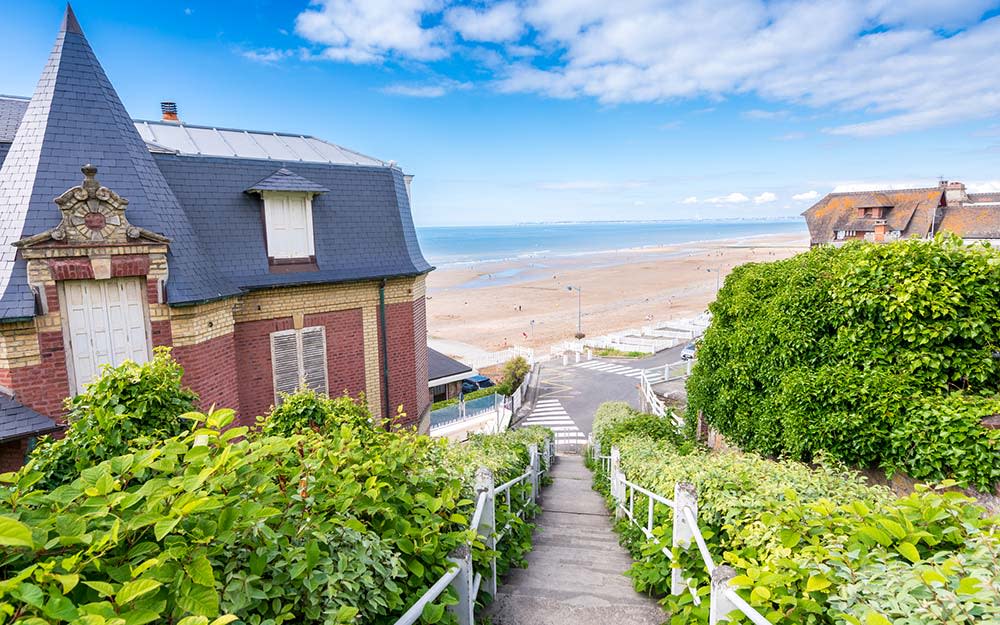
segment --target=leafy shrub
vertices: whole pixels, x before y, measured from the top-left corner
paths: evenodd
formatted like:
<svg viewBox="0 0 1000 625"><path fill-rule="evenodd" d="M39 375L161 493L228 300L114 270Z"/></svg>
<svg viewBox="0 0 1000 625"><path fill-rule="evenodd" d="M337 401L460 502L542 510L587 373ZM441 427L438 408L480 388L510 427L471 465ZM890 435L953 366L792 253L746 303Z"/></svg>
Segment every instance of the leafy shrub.
<svg viewBox="0 0 1000 625"><path fill-rule="evenodd" d="M642 413L632 408L625 402L605 402L599 406L596 412L592 430L604 453L609 449L613 442L634 434L655 440L668 440L678 448L689 447L672 421L652 414Z"/></svg>
<svg viewBox="0 0 1000 625"><path fill-rule="evenodd" d="M752 605L774 623L843 624L904 622L914 624L990 622L981 617L994 613L998 586L996 558L1000 545L994 520L984 519L982 510L960 493L924 489L898 500L886 488L868 486L854 473L820 456L816 469L793 461L774 462L753 454L692 451L684 455L668 440L626 433L609 441L619 447L622 469L631 481L671 498L676 482L694 483L698 494L698 522L712 554L738 570L734 582ZM630 572L637 589L659 594L674 623L708 622L707 601L697 606L689 594L669 596L671 564L658 546L625 522L618 527L636 562ZM696 549L673 551L702 598L707 598L709 577ZM654 533L669 546L673 511L657 504ZM595 481L606 493L607 475L597 474ZM646 510L646 500L637 494L634 509Z"/></svg>
<svg viewBox="0 0 1000 625"><path fill-rule="evenodd" d="M321 433L344 424L363 429L370 423L371 417L363 393L355 399L346 394L336 398L331 398L304 387L295 393L283 395L281 405L273 407L268 415L258 418L261 432L265 435L286 436L311 429Z"/></svg>
<svg viewBox="0 0 1000 625"><path fill-rule="evenodd" d="M506 362L503 369L502 378L502 384L506 390L505 395L509 395L521 385L531 370L531 366L523 356L515 356Z"/></svg>
<svg viewBox="0 0 1000 625"><path fill-rule="evenodd" d="M192 411L197 398L195 393L181 385L183 370L170 356L170 348L158 347L151 361L141 364L130 361L116 367L106 366L97 380L87 386L83 393L68 400L68 427L62 439L44 437L30 457L31 470L42 474L40 487L53 488L72 481L84 469L98 464L103 461L144 447L153 441L178 435L190 426L178 416Z"/></svg>
<svg viewBox="0 0 1000 625"><path fill-rule="evenodd" d="M193 430L160 441L149 436L125 454L109 458L66 477L64 484L49 491L32 464L0 480L0 624L16 621L27 624L78 622L112 625L168 621L185 625L222 625L236 619L251 625L291 623L392 623L446 571L448 554L474 537L467 527L474 505L468 469L456 462L490 463L499 476L521 474L527 463L526 443L545 434L535 430L485 437L465 449L407 431L388 432L375 428L360 401L301 393L292 395L261 424L261 431L249 436L246 428L226 429L234 417L231 410L181 415ZM509 550L497 555L503 563L521 561L531 527L523 522ZM427 610L435 622L453 598L447 593ZM478 558L492 555L477 543Z"/></svg>
<svg viewBox="0 0 1000 625"><path fill-rule="evenodd" d="M714 318L699 348L699 358L688 381L689 423L700 410L712 426L744 450L808 461L821 450L849 464L901 470L929 479L953 478L989 491L1000 476L1000 437L975 422L977 411L993 404L1000 385L1000 361L994 357L1000 326L1000 252L986 246L965 246L959 238L941 238L934 241L901 241L884 245L853 243L837 248L823 246L783 261L739 266L727 279L711 309ZM934 434L915 438L909 434L929 430Z"/></svg>

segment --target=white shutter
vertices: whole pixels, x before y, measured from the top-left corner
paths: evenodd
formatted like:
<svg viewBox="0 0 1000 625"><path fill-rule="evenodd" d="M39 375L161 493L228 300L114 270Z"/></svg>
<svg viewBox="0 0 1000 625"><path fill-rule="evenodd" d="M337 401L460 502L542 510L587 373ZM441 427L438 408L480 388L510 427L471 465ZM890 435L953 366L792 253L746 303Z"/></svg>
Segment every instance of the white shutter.
<svg viewBox="0 0 1000 625"><path fill-rule="evenodd" d="M303 384L309 388L319 393L328 394L328 388L325 331L323 326L304 328L300 333L301 345L301 372Z"/></svg>
<svg viewBox="0 0 1000 625"><path fill-rule="evenodd" d="M266 228L268 240L268 252L271 257L277 259L289 259L306 258L315 255L312 228L311 200L306 193L289 194L267 193L264 197Z"/></svg>
<svg viewBox="0 0 1000 625"><path fill-rule="evenodd" d="M276 404L280 404L280 393L293 393L298 389L300 378L299 374L300 368L299 343L298 332L293 330L271 333L271 359L273 374L275 400Z"/></svg>
<svg viewBox="0 0 1000 625"><path fill-rule="evenodd" d="M73 379L78 393L83 391L85 385L99 376L101 366L107 364L117 366L128 360L142 363L150 358L150 340L148 335L144 302L145 292L143 281L137 278L95 281L68 281L63 283L63 295L66 307L66 335L72 360Z"/></svg>
<svg viewBox="0 0 1000 625"><path fill-rule="evenodd" d="M271 334L272 365L276 406L281 404L280 393L293 393L304 386L323 394L328 394L328 382L326 356L325 327L315 326L298 331L294 330L279 331Z"/></svg>

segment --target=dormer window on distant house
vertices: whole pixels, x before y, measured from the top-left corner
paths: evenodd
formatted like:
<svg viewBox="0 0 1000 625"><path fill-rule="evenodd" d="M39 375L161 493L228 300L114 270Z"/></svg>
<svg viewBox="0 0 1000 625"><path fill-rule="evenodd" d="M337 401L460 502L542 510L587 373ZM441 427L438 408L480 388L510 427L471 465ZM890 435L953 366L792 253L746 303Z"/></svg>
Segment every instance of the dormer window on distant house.
<svg viewBox="0 0 1000 625"><path fill-rule="evenodd" d="M247 193L259 193L261 197L268 258L273 271L317 270L316 261L312 199L317 194L327 192L327 189L302 177L287 169L281 168L248 189Z"/></svg>

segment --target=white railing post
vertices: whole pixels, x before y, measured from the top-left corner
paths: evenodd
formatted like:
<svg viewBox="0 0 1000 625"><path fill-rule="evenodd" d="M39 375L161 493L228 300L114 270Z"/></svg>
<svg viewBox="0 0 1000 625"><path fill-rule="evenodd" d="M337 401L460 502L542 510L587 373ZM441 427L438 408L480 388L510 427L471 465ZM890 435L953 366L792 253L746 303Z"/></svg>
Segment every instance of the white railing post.
<svg viewBox="0 0 1000 625"><path fill-rule="evenodd" d="M531 497L531 502L536 503L537 502L539 487L539 453L537 444L531 444L529 447L530 469Z"/></svg>
<svg viewBox="0 0 1000 625"><path fill-rule="evenodd" d="M728 565L720 565L712 572L711 579L710 609L709 624L714 625L730 621L729 614L738 609L725 593L730 587L730 582L736 575L736 571Z"/></svg>
<svg viewBox="0 0 1000 625"><path fill-rule="evenodd" d="M692 484L683 482L675 484L672 544L674 548L687 549L692 541L696 528L689 525L684 510L690 510L692 519L697 523L697 501L695 488ZM673 567L672 572L671 594L680 596L687 588L687 583L682 569Z"/></svg>
<svg viewBox="0 0 1000 625"><path fill-rule="evenodd" d="M563 366L567 366L568 364L568 358L567 354L563 353L562 358L562 362Z"/></svg>
<svg viewBox="0 0 1000 625"><path fill-rule="evenodd" d="M477 494L485 492L487 495L483 512L477 532L485 538L484 543L489 550L496 550L496 531L495 498L494 489L495 485L494 476L491 470L481 466L476 473L475 490ZM497 586L497 571L495 555L492 560L490 574L487 580L490 596L496 598Z"/></svg>
<svg viewBox="0 0 1000 625"><path fill-rule="evenodd" d="M473 625L475 600L473 587L474 579L471 552L468 545L461 545L453 551L448 560L459 567L459 571L456 577L452 580L451 585L455 590L458 600L454 605L449 606L448 610L455 614L459 625Z"/></svg>
<svg viewBox="0 0 1000 625"><path fill-rule="evenodd" d="M587 359L588 361L592 360L593 356L593 352L592 348L587 347Z"/></svg>
<svg viewBox="0 0 1000 625"><path fill-rule="evenodd" d="M620 467L620 454L619 450L616 446L612 446L610 454L610 469L611 491L612 498L615 502L615 514L616 518L620 518L622 513L621 510L621 505L624 495L622 486L623 478Z"/></svg>

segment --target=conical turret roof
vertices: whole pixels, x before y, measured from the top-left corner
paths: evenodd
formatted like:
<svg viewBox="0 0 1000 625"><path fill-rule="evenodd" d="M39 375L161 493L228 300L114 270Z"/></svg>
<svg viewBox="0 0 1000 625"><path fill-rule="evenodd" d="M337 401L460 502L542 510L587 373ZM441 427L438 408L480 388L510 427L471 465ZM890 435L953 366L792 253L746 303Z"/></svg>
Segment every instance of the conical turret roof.
<svg viewBox="0 0 1000 625"><path fill-rule="evenodd" d="M189 303L217 298L239 292L215 270L189 221L144 143L85 37L69 5L50 56L0 172L0 320L33 317L33 298L26 277L25 261L16 255L13 242L57 226L61 214L52 199L81 182L80 167L89 162L97 167L99 182L129 200L127 215L130 223L171 238L167 296L170 303Z"/></svg>

